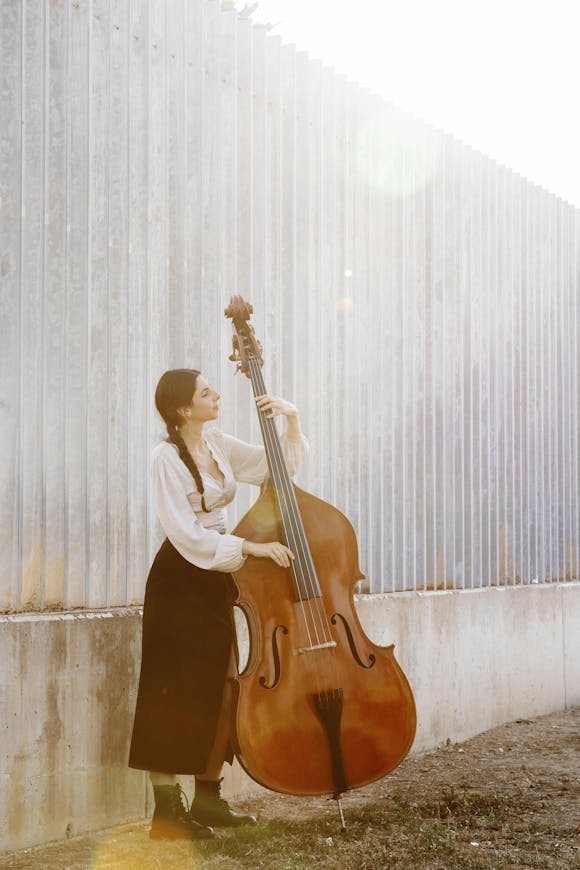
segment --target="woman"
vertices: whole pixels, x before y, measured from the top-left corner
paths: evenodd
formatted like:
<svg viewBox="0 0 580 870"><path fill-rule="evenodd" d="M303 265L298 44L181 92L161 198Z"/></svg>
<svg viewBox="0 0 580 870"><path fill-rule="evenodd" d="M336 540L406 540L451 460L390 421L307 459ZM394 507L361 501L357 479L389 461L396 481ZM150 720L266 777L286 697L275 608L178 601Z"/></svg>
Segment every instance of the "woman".
<svg viewBox="0 0 580 870"><path fill-rule="evenodd" d="M232 697L231 677L236 674L234 627L231 604L233 587L230 573L239 569L247 556L270 559L287 568L294 554L281 542L257 543L226 533L226 505L234 499L237 481L260 485L268 474L264 446L252 446L214 428L204 429L207 423L217 418L219 395L196 370L180 369L166 372L159 381L155 396L156 406L167 426L168 438L153 450L151 467L152 487L159 519L167 537L156 556L147 581L143 615L143 645L141 671L129 763L131 767L149 770L154 791L155 807L150 834L154 838L179 838L198 839L213 836L213 827L255 823L255 817L237 813L220 796L220 776L224 762L233 760L229 737ZM291 476L295 473L309 450L301 431L297 409L289 402L268 394L255 398L260 412L270 417L285 415L288 429L280 439ZM175 774L196 774L195 797L188 811Z"/></svg>

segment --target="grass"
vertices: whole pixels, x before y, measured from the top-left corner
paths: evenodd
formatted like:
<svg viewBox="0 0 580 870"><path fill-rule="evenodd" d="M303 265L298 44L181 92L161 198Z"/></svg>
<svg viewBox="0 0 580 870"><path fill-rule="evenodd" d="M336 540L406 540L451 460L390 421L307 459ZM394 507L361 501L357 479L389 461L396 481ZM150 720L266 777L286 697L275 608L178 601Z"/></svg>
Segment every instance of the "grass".
<svg viewBox="0 0 580 870"><path fill-rule="evenodd" d="M516 867L552 868L569 864L557 864L553 846L546 855L541 824L536 821L525 823L526 816L542 808L517 789L507 795L494 790L476 792L445 786L434 796L424 800L414 800L398 792L379 802L350 804L347 809L347 833L340 834L334 807L319 806L317 812L303 813L300 817L275 819L235 831L218 831L215 840L193 845L178 843L150 843L144 828L121 834L98 848L87 870L168 870L184 868L224 868L266 868L270 870L311 870L315 868L350 868L365 870L422 868L427 870L499 870Z"/></svg>

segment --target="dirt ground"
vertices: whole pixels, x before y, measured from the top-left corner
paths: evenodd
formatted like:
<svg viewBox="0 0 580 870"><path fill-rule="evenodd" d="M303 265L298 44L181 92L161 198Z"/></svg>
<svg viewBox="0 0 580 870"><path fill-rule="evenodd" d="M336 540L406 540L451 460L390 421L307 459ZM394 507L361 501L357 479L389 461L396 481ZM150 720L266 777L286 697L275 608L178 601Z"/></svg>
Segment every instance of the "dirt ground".
<svg viewBox="0 0 580 870"><path fill-rule="evenodd" d="M127 825L58 843L14 853L0 853L0 868L55 870L177 870L184 868L267 868L272 870L318 868L423 868L429 870L482 870L486 868L580 868L580 708L530 720L522 719L492 730L461 744L451 744L436 751L408 757L397 770L376 784L344 796L347 833L340 834L335 803L322 798L304 799L271 794L239 802L240 808L250 808L259 815L258 825L236 831L218 831L214 840L196 844L149 841L147 823Z"/></svg>

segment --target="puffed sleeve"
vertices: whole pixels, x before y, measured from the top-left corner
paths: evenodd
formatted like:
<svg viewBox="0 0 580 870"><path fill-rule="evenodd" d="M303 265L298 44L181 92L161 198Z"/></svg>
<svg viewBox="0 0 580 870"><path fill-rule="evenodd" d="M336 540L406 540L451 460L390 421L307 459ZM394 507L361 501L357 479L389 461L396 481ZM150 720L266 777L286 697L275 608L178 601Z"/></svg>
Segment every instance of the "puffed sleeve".
<svg viewBox="0 0 580 870"><path fill-rule="evenodd" d="M231 466L237 481L260 485L268 474L268 469L264 445L252 445L220 431L224 452ZM285 432L280 438L282 449L290 476L294 476L301 466L309 451L309 444L304 435L295 440L290 440Z"/></svg>
<svg viewBox="0 0 580 870"><path fill-rule="evenodd" d="M158 516L162 526L169 540L185 559L200 568L226 572L232 572L239 569L246 559L242 552L243 538L229 534L220 534L217 530L206 529L197 519L188 499L184 483L173 463L172 458L166 451L158 451L153 454L151 465L151 476L152 488Z"/></svg>

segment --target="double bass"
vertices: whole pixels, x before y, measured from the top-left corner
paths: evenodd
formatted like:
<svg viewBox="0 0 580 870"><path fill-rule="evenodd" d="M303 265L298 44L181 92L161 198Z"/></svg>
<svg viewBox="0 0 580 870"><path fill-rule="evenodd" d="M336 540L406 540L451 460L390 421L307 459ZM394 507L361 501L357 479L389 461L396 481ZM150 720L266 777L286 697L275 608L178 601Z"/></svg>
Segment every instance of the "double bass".
<svg viewBox="0 0 580 870"><path fill-rule="evenodd" d="M295 554L289 569L270 561L249 556L242 567L234 573L235 605L244 613L249 633L249 657L243 670L234 680L233 747L238 760L252 779L271 790L294 795L330 795L337 800L342 830L346 829L340 799L344 792L364 786L384 776L401 762L412 746L416 725L415 704L410 686L394 655L394 644L384 648L373 643L363 632L354 605L354 584L363 577L359 568L357 539L352 525L338 509L295 485L290 478L273 419L258 411L270 476L257 501L243 517L232 533L256 542L281 541ZM262 376L262 350L249 321L253 308L240 296L233 296L225 313L232 321L234 350L231 358L250 380L255 397L267 393Z"/></svg>

